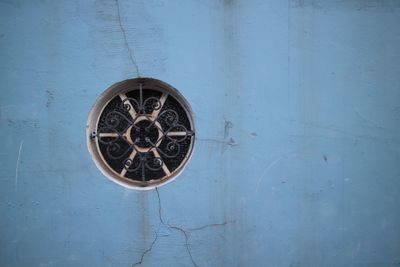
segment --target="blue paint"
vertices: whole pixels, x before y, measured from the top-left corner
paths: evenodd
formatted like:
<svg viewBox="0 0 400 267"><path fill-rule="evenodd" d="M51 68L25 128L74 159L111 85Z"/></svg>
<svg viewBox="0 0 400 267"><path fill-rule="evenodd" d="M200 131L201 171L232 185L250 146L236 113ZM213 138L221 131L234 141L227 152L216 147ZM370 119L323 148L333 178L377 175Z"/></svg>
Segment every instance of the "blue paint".
<svg viewBox="0 0 400 267"><path fill-rule="evenodd" d="M132 266L151 245L158 231L158 238L143 259L143 266L193 266L192 260L199 266L395 266L400 265L400 216L398 205L400 198L400 65L400 5L395 1L227 1L131 1L119 0L121 24L141 75L163 80L179 89L191 104L194 111L198 139L192 160L179 178L159 190L163 225L160 220L158 197L155 191L141 192L126 189L109 181L97 170L86 149L85 126L88 113L98 95L112 84L136 75L118 20L117 1L0 1L0 46L1 60L0 137L2 141L0 158L0 266ZM183 232L171 226L187 230L188 248ZM195 229L210 224L224 224Z"/></svg>

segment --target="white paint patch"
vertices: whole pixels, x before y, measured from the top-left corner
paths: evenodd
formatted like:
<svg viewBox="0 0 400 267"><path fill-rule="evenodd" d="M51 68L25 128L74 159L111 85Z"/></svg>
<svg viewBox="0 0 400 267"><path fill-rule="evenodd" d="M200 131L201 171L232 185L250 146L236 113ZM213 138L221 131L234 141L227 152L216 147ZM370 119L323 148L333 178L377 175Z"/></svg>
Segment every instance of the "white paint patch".
<svg viewBox="0 0 400 267"><path fill-rule="evenodd" d="M125 189L123 195L124 198L128 198L132 193L132 190L130 190L126 188Z"/></svg>
<svg viewBox="0 0 400 267"><path fill-rule="evenodd" d="M18 176L20 160L22 148L24 142L23 139L20 143L18 155L16 164L15 175L15 191L18 191Z"/></svg>

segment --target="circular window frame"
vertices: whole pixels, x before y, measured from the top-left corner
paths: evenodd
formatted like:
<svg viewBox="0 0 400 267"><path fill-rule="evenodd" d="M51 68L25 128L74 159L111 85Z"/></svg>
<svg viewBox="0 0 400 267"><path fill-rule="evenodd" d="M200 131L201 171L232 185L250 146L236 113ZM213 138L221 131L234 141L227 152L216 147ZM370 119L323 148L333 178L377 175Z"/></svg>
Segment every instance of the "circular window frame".
<svg viewBox="0 0 400 267"><path fill-rule="evenodd" d="M92 107L87 120L86 127L86 133L87 147L97 168L110 180L118 184L127 188L139 190L150 190L173 181L181 174L191 159L195 145L195 124L192 110L189 103L181 93L174 87L164 82L157 79L140 77L141 78L128 79L114 84L101 93ZM171 173L171 175L158 179L151 180L144 182L123 177L109 166L100 151L99 143L96 136L93 136L93 133L97 133L100 118L104 110L110 101L120 94L125 94L136 89L131 88L139 88L140 84L144 85L162 93L165 93L172 96L183 108L190 123L192 133L189 148L182 161Z"/></svg>

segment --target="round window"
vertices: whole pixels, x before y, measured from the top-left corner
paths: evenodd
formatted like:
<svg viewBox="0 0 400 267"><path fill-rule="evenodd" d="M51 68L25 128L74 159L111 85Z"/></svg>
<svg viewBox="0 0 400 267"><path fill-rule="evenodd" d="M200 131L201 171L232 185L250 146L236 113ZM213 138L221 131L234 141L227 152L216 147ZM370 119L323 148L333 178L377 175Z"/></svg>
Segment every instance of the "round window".
<svg viewBox="0 0 400 267"><path fill-rule="evenodd" d="M124 186L139 189L150 189L170 181L178 175L188 161L193 150L195 140L194 136L195 132L189 104L179 92L169 85L158 80L147 78L137 78L123 81L112 86L103 93L98 99L90 112L87 124L87 138L88 148L96 164L103 173L112 180Z"/></svg>

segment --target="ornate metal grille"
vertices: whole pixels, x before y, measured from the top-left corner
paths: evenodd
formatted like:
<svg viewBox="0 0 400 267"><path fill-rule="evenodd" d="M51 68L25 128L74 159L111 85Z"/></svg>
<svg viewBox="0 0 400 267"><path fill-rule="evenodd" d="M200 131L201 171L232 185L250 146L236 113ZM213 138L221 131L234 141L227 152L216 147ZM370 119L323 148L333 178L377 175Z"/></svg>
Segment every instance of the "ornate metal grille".
<svg viewBox="0 0 400 267"><path fill-rule="evenodd" d="M105 174L112 174L112 177L126 185L144 187L160 184L175 176L182 168L191 154L194 143L194 128L188 104L178 92L169 86L159 81L152 79L132 79L117 85L107 103L99 110L96 124L90 134L90 142L95 143L94 148L103 163L100 167L108 168Z"/></svg>

